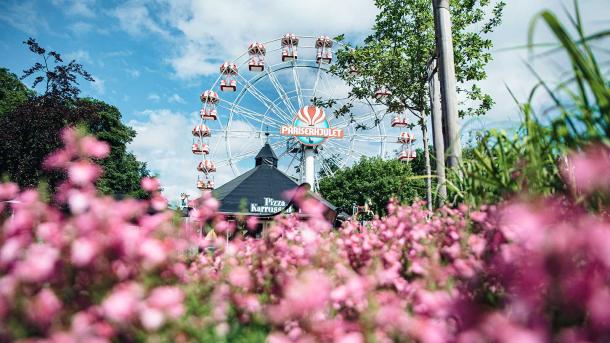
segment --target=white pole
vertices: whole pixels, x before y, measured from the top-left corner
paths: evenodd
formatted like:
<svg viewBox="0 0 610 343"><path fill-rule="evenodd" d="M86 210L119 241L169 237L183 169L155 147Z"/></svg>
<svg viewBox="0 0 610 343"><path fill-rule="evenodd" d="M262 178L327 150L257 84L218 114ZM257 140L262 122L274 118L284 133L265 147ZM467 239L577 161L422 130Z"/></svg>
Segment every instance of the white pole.
<svg viewBox="0 0 610 343"><path fill-rule="evenodd" d="M439 204L442 205L446 201L447 193L445 182L445 156L442 125L442 118L440 88L437 69L437 63L436 59L432 59L429 68L429 88L431 108L432 123L433 139L433 143L435 151L436 163L436 172L437 172Z"/></svg>
<svg viewBox="0 0 610 343"><path fill-rule="evenodd" d="M305 171L305 180L311 187L312 192L315 187L315 153L314 148L304 146Z"/></svg>
<svg viewBox="0 0 610 343"><path fill-rule="evenodd" d="M439 63L438 67L441 86L441 96L443 117L448 133L444 140L449 144L445 144L445 149L447 149L447 157L448 167L452 168L457 167L461 156L461 150L460 135L457 100L457 87L452 36L452 28L449 5L449 0L433 0L436 31L437 47L439 54Z"/></svg>

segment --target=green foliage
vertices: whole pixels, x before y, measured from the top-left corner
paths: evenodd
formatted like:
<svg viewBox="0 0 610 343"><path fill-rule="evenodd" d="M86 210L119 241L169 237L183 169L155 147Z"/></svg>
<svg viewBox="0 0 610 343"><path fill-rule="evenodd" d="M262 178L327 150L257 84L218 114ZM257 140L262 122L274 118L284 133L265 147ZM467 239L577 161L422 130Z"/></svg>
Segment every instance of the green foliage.
<svg viewBox="0 0 610 343"><path fill-rule="evenodd" d="M471 156L464 159L460 172L450 177L450 188L456 201L465 201L476 204L496 202L520 193L526 196L561 194L569 195L569 190L562 181L559 167L564 156L571 151L578 151L594 144L603 144L610 146L610 88L607 76L602 70L591 47L590 42L610 35L609 30L585 36L577 2L575 2L575 14L568 17L578 37L574 38L569 34L567 29L551 11L542 11L530 25L530 47L533 48L532 37L537 21L543 19L560 44L550 52L564 52L570 60L572 73L554 89L541 79L532 91L528 100L519 106L524 116L524 121L514 135L493 130L484 134L473 148ZM554 106L546 112L549 116L549 124L543 124L534 111L533 98L541 89L554 101Z"/></svg>
<svg viewBox="0 0 610 343"><path fill-rule="evenodd" d="M121 114L117 108L98 100L78 98L79 91L76 80L80 77L90 81L90 76L75 60L63 65L60 54L53 51L48 53L31 38L27 43L31 50L43 58L44 64L38 63L24 72L24 77L31 75L41 74L34 79L33 86L45 84L45 94L36 95L5 69L0 69L0 79L2 83L0 90L0 166L0 175L26 187L36 187L42 179L52 187L56 186L65 176L60 173L42 170L42 162L46 156L61 146L60 131L67 126L81 126L87 131L109 144L111 148L110 156L100 162L105 172L96 185L102 194L142 198L147 195L140 189L140 178L150 175L145 164L137 160L135 156L127 150L127 145L135 136L135 131L121 122ZM55 62L55 67L49 70L50 59Z"/></svg>
<svg viewBox="0 0 610 343"><path fill-rule="evenodd" d="M348 168L337 170L333 176L322 178L319 183L320 195L340 209L351 215L353 204L363 205L369 198L372 204L371 208L375 213L382 214L386 211L385 207L391 198L396 198L402 203L410 203L424 195L424 185L423 180L414 177L410 165L396 160L385 160L377 157L371 158L363 157L359 162Z"/></svg>
<svg viewBox="0 0 610 343"><path fill-rule="evenodd" d="M373 97L374 91L385 85L393 94L388 102L391 110L396 111L408 110L419 117L428 114L429 102L427 93L428 71L428 63L435 54L435 33L432 0L376 0L376 6L381 10L376 19L374 33L366 38L363 46L353 49L344 49L337 54L338 62L333 68L334 72L343 77L353 87L352 96L359 98ZM462 104L461 114L484 114L493 104L493 100L471 81L486 79L485 66L491 59L492 40L484 37L500 24L504 2L500 1L492 5L490 1L451 0L456 70L456 74L460 87L459 91L465 94L469 104ZM356 76L351 75L350 71L354 66L358 72ZM489 17L485 14L491 8Z"/></svg>
<svg viewBox="0 0 610 343"><path fill-rule="evenodd" d="M29 97L34 96L33 92L20 82L16 75L12 73L6 68L0 68L0 118L6 113L15 109L19 105L27 101Z"/></svg>

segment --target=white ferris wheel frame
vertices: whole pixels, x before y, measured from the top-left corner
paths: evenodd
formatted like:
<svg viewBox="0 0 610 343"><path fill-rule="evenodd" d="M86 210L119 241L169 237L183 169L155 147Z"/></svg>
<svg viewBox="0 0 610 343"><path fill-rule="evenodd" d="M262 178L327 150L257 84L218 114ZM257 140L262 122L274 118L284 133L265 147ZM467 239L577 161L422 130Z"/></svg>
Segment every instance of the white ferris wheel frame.
<svg viewBox="0 0 610 343"><path fill-rule="evenodd" d="M249 150L233 155L230 139L245 138L252 138L254 134L260 138L262 134L279 140L270 144L274 151L286 145L286 150L278 155L279 160L287 155L293 156L283 171L288 174L295 161L300 165L300 178L304 177L304 153L290 153L288 143L293 137L279 135L280 125L290 125L298 110L306 105L305 99L311 99L319 94L337 102L327 110L334 112L335 108L357 103L371 110L355 116L350 110L350 116L337 118L332 121L332 126L345 129L345 136L342 141L349 140L347 146L331 139L326 140L315 153L323 158L317 159L323 175L334 175L333 166L327 164L338 155L342 157L339 163L334 163L336 168L345 168L350 160L354 161L363 156L386 156L386 143L393 143L386 134L383 120L388 113L386 106L371 99L360 100L355 98L335 99L327 94L331 87L329 77L331 63L318 63L315 58L316 45L298 45L299 58L289 61L282 61L272 64L265 63L264 70L259 72L251 72L252 76L248 79L240 72L234 76L239 86L236 97L232 101L223 99L223 92L219 92L218 108L229 111L216 119L220 130L212 130L212 136L220 134L225 145L227 158L214 161L217 167L229 166L235 176L241 175L238 162L255 155L260 149L259 145ZM302 88L298 69L314 69L316 74L314 85L310 88ZM242 101L247 94L253 97L266 108L263 114L241 105ZM366 130L376 130L377 134L358 133L353 124L363 123L371 119L378 119L378 124ZM277 76L279 72L288 69L292 71L293 89L287 90ZM269 80L278 96L269 97L255 85L263 80ZM245 70L250 59L248 50L230 62L235 64L239 70ZM231 123L239 117L257 131L231 130ZM379 150L363 152L354 147L356 142L371 142L379 145ZM280 53L282 49L281 44L266 51L266 56L275 53ZM313 51L314 59L302 58L302 50ZM265 47L281 41L281 37L262 43ZM224 75L220 75L210 89L217 89ZM316 41L316 36L296 36L300 39ZM332 39L333 46L349 47ZM325 148L336 150L337 155L327 152ZM278 128L278 132L269 132L268 127ZM214 156L214 146L211 146L210 158ZM311 92L311 96L304 96L304 92ZM321 83L325 88L326 92L320 89ZM294 99L298 104L298 108L294 107ZM221 117L226 118L226 127ZM315 185L318 181L318 176L316 172ZM300 155L300 161L296 161Z"/></svg>

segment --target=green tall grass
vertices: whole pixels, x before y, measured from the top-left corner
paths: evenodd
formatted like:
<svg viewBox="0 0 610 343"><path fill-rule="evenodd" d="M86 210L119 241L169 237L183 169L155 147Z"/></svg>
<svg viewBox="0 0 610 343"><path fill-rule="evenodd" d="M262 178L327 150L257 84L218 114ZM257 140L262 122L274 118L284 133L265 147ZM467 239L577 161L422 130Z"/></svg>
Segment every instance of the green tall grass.
<svg viewBox="0 0 610 343"><path fill-rule="evenodd" d="M535 16L530 25L528 39L529 50L534 51L537 47L533 42L533 36L538 24L542 22L549 28L557 41L557 47L543 54L564 54L569 58L571 68L565 80L556 86L551 86L539 77L534 69L530 68L539 81L533 88L526 102L518 104L523 116L523 121L515 133L511 134L503 131L491 130L481 135L474 146L464 157L459 170L452 172L448 180L448 187L452 192L452 201L457 202L466 202L474 204L493 203L515 196L525 197L558 194L567 194L568 190L561 178L559 167L562 158L572 151L577 151L594 144L604 144L610 147L610 84L591 46L592 42L610 36L610 31L606 30L586 36L578 4L575 0L573 13L566 13L573 33L560 21L555 13L548 10L543 11ZM554 105L546 110L544 123L534 110L534 98L541 92L547 93Z"/></svg>

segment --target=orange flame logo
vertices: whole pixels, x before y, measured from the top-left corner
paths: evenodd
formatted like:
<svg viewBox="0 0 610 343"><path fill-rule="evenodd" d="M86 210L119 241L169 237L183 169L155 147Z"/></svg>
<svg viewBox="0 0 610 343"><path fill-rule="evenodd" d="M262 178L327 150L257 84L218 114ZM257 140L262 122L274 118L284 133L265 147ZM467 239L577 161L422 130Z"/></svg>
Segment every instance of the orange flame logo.
<svg viewBox="0 0 610 343"><path fill-rule="evenodd" d="M300 110L297 114L297 118L308 125L313 126L325 120L326 119L326 115L322 108L317 107L313 106L306 106Z"/></svg>

